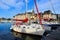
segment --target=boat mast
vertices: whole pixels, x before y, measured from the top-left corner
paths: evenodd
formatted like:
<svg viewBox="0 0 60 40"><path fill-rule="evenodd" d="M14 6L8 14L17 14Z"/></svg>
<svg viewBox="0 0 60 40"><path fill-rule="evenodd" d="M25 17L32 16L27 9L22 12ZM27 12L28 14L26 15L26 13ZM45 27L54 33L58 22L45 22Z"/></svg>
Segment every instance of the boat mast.
<svg viewBox="0 0 60 40"><path fill-rule="evenodd" d="M51 0L49 0L49 1L54 12L55 13L56 13L53 5Z"/></svg>
<svg viewBox="0 0 60 40"><path fill-rule="evenodd" d="M26 4L26 20L24 21L28 22L27 11L28 4L28 0L25 0Z"/></svg>
<svg viewBox="0 0 60 40"><path fill-rule="evenodd" d="M27 13L27 0L26 1L26 15ZM27 15L26 16L27 18Z"/></svg>
<svg viewBox="0 0 60 40"><path fill-rule="evenodd" d="M38 6L37 5L36 0L34 0L35 6L36 6L36 10L38 14L36 15L38 15L39 23L42 24L42 21L40 15L41 15L38 10Z"/></svg>

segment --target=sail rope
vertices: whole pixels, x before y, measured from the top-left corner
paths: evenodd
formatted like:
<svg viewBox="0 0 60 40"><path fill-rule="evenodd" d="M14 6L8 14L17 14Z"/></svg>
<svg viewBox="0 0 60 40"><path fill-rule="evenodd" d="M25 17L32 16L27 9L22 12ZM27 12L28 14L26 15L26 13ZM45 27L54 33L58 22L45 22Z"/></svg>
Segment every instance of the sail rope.
<svg viewBox="0 0 60 40"><path fill-rule="evenodd" d="M49 0L49 1L54 13L56 14L56 12L51 0Z"/></svg>

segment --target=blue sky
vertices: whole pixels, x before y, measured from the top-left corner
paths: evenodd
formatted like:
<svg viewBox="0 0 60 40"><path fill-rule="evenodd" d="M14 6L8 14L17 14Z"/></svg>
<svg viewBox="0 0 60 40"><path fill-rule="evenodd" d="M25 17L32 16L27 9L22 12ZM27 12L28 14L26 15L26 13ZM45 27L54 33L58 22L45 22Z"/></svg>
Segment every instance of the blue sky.
<svg viewBox="0 0 60 40"><path fill-rule="evenodd" d="M19 13L24 13L26 10L26 0L0 0L0 18L3 17L7 18L11 18L15 15ZM44 12L46 10L52 10L50 11L54 12L49 1L50 0L36 0L38 5L39 12ZM60 0L51 0L52 3L56 13L60 14ZM27 1L28 5L27 3L28 7L27 11L30 12L31 12L34 7L34 11L36 12L35 5L34 4L34 0L29 0Z"/></svg>

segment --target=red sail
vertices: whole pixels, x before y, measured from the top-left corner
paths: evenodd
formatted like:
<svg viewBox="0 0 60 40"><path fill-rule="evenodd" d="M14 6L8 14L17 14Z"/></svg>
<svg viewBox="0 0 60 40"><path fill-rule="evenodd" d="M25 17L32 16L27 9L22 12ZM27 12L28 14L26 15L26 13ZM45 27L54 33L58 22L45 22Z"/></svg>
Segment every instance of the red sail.
<svg viewBox="0 0 60 40"><path fill-rule="evenodd" d="M18 26L20 24L22 23L20 22L28 22L28 18L27 18L23 20L17 19L13 19L17 21L16 22L15 24Z"/></svg>
<svg viewBox="0 0 60 40"><path fill-rule="evenodd" d="M24 22L28 22L28 18L27 18L22 21Z"/></svg>

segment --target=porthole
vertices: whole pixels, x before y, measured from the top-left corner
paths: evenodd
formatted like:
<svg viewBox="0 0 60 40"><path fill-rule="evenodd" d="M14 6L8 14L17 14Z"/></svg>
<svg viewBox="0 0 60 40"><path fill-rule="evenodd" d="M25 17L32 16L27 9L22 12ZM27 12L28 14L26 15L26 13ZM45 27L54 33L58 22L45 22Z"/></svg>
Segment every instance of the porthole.
<svg viewBox="0 0 60 40"><path fill-rule="evenodd" d="M22 27L25 28L27 27Z"/></svg>

